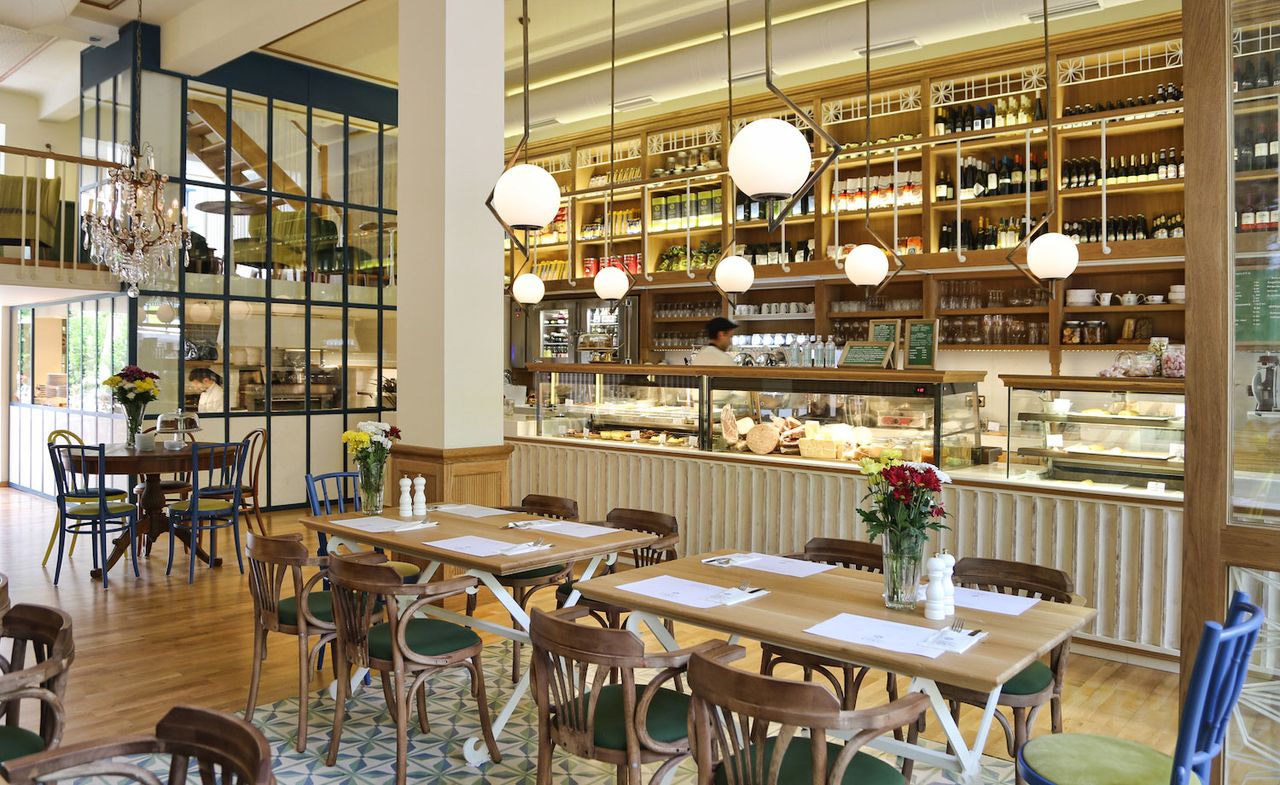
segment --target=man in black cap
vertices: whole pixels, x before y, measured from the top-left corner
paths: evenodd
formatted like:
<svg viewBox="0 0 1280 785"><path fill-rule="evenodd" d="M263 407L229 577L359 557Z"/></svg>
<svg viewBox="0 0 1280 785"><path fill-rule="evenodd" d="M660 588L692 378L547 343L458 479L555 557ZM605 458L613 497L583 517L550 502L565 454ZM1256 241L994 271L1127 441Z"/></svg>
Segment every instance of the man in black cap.
<svg viewBox="0 0 1280 785"><path fill-rule="evenodd" d="M732 335L738 324L726 317L715 317L708 321L705 327L707 338L707 344L697 351L691 359L691 364L697 366L731 366L735 365L731 356L727 353L732 344Z"/></svg>

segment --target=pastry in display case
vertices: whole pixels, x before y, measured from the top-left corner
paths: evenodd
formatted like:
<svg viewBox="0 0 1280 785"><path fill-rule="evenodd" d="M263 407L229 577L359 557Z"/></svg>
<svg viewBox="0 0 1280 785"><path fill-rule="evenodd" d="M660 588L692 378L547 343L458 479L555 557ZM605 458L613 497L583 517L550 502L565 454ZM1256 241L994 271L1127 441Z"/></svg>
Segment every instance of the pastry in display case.
<svg viewBox="0 0 1280 785"><path fill-rule="evenodd" d="M1009 391L1009 423L1007 476L1011 479L1038 479L1079 483L1102 490L1140 489L1157 492L1182 492L1184 483L1185 429L1184 379L1178 378L1122 378L1001 376Z"/></svg>
<svg viewBox="0 0 1280 785"><path fill-rule="evenodd" d="M698 448L700 444L700 383L697 377L635 373L561 372L537 373L538 435L653 445L674 448Z"/></svg>
<svg viewBox="0 0 1280 785"><path fill-rule="evenodd" d="M812 378L777 378L766 370L752 376L710 377L710 449L761 455L779 454L811 459L851 462L888 457L932 463L947 469L973 466L981 445L976 383L986 374L978 372L903 372L811 371Z"/></svg>

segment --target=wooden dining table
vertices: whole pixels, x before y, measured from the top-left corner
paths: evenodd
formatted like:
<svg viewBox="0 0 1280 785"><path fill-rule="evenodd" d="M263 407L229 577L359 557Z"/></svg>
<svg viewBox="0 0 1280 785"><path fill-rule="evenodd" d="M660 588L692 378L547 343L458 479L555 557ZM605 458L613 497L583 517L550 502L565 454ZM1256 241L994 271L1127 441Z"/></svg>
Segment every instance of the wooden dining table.
<svg viewBox="0 0 1280 785"><path fill-rule="evenodd" d="M987 636L963 653L944 653L934 658L828 637L805 631L842 613L933 629L951 626L953 618L933 622L924 618L923 604L916 611L898 611L885 608L883 576L838 566L803 578L737 566L715 566L702 560L741 552L727 550L693 556L640 569L618 572L574 584L587 599L633 609L626 626L637 633L647 628L668 651L680 647L664 623L664 618L723 633L734 639L746 638L844 662L868 666L911 678L909 691L925 693L953 752L947 752L886 737L875 739L868 746L958 773L965 783L977 783L981 776L981 759L1003 684L1089 623L1096 614L1095 609L1041 600L1017 615L957 607L966 630L983 630ZM623 585L658 576L669 576L721 587L763 589L769 593L737 604L699 608L622 589ZM988 694L988 699L972 742L964 738L937 685L955 685Z"/></svg>
<svg viewBox="0 0 1280 785"><path fill-rule="evenodd" d="M303 516L299 520L305 527L326 534L330 552L340 545L365 545L429 561L418 579L419 584L433 579L444 564L460 569L490 591L514 621L510 626L469 616L429 604L422 609L423 614L494 634L503 638L529 644L529 616L497 578L557 564L587 562L582 577L588 579L616 561L617 553L643 547L659 539L651 533L622 529L592 537L579 538L543 530L505 528L512 522L538 520L536 515L496 510L491 515L472 517L450 513L448 504L431 505L425 518L432 526L400 532L392 531L373 532L352 527L371 517L359 512L328 516ZM476 536L517 546L541 538L550 548L508 555L476 556L436 546L431 543L464 536ZM493 722L493 736L499 737L529 686L531 669L527 668ZM481 737L477 735L465 740L463 752L466 762L477 767L491 760ZM424 520L423 516L403 517L389 510L377 517L408 523ZM565 600L565 606L576 604L580 595L576 587ZM352 678L353 693L363 678L363 670Z"/></svg>
<svg viewBox="0 0 1280 785"><path fill-rule="evenodd" d="M152 450L132 449L121 443L105 444L103 460L105 475L144 476L144 485L139 504L138 536L145 539L146 554L150 554L152 546L157 539L168 532L167 502L161 483L161 474L188 472L192 469L191 443L186 444L182 450L168 450L158 443ZM72 469L94 475L99 471L97 455L91 452L83 455L73 453L70 460ZM178 529L176 535L189 548L193 548L196 556L212 566L221 566L221 558L211 560L209 554L191 540L189 531ZM105 564L108 570L129 550L128 534L123 534L114 541L113 549ZM201 455L201 469L221 468L225 456L222 451L207 451ZM95 578L101 578L101 569L93 569L90 575Z"/></svg>

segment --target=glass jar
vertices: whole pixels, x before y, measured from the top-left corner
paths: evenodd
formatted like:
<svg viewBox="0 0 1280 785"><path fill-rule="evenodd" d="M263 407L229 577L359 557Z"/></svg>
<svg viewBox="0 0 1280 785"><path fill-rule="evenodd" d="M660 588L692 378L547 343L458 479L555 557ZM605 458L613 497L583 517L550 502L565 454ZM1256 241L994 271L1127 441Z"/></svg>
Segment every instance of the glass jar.
<svg viewBox="0 0 1280 785"><path fill-rule="evenodd" d="M1084 323L1080 321L1064 321L1062 331L1062 339L1061 343L1065 345L1076 345L1083 343L1083 335Z"/></svg>
<svg viewBox="0 0 1280 785"><path fill-rule="evenodd" d="M1160 364L1159 356L1150 352L1135 352L1126 375L1134 377L1153 377L1158 375Z"/></svg>
<svg viewBox="0 0 1280 785"><path fill-rule="evenodd" d="M1082 343L1094 345L1099 345L1107 343L1108 333L1106 321L1095 320L1086 322L1083 329Z"/></svg>
<svg viewBox="0 0 1280 785"><path fill-rule="evenodd" d="M1168 344L1161 355L1162 375L1171 378L1184 378L1186 374L1186 347L1182 344Z"/></svg>

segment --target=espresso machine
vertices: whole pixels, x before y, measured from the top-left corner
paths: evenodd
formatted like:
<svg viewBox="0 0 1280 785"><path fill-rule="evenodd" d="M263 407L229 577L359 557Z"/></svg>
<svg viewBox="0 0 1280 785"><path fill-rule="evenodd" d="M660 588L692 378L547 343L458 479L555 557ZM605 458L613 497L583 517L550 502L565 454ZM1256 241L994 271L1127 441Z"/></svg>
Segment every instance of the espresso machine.
<svg viewBox="0 0 1280 785"><path fill-rule="evenodd" d="M1280 402L1277 398L1277 394L1280 390L1280 356L1269 354L1259 356L1258 365L1251 382L1250 391L1255 400L1255 413L1263 413L1280 412Z"/></svg>

